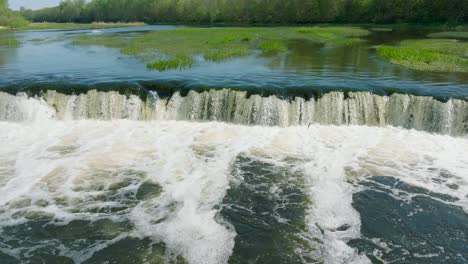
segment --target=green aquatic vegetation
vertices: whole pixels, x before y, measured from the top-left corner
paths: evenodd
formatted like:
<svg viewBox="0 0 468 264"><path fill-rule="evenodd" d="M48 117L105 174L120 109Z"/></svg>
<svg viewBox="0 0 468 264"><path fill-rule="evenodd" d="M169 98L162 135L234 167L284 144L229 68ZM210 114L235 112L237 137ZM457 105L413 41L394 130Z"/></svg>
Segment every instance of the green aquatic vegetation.
<svg viewBox="0 0 468 264"><path fill-rule="evenodd" d="M466 31L445 31L447 32L443 32L433 33L429 34L428 37L433 38L452 39L463 39L468 40L468 32Z"/></svg>
<svg viewBox="0 0 468 264"><path fill-rule="evenodd" d="M363 37L369 35L369 31L364 29L353 27L304 27L296 29L297 32L305 35L309 35L309 38L314 38L320 40L325 41L329 39L350 38Z"/></svg>
<svg viewBox="0 0 468 264"><path fill-rule="evenodd" d="M239 48L227 49L221 49L208 51L204 54L204 58L207 60L216 61L222 61L230 58L237 57L245 56L250 54L250 52L247 48L243 47L237 47Z"/></svg>
<svg viewBox="0 0 468 264"><path fill-rule="evenodd" d="M94 36L90 35L77 37L72 43L76 45L103 45L109 47L119 48L121 53L136 57L143 61L148 62L148 68L161 71L173 69L185 69L193 66L195 58L203 57L207 61L221 61L232 58L250 55L255 50L261 50L265 52L276 53L287 51L287 41L295 39L305 39L315 43L320 43L334 45L346 45L360 41L359 37L367 35L368 31L362 29L349 27L312 27L308 28L282 27L259 28L251 27L249 28L186 28L171 30L156 31L128 36L112 36L108 35Z"/></svg>
<svg viewBox="0 0 468 264"><path fill-rule="evenodd" d="M351 27L312 27L304 28L304 27L296 30L297 32L302 34L312 41L322 43L328 46L347 46L363 42L364 40L360 38L366 36L371 33L367 30L359 28Z"/></svg>
<svg viewBox="0 0 468 264"><path fill-rule="evenodd" d="M408 48L430 50L446 54L450 54L464 57L468 57L468 43L454 40L446 39L423 39L421 40L407 40L400 42L400 46Z"/></svg>
<svg viewBox="0 0 468 264"><path fill-rule="evenodd" d="M18 47L22 44L21 43L15 36L0 36L0 47Z"/></svg>
<svg viewBox="0 0 468 264"><path fill-rule="evenodd" d="M439 51L421 48L420 49L408 47L398 47L382 46L377 49L379 57L394 64L418 70L434 71L439 72L468 72L468 59L456 55L444 53Z"/></svg>
<svg viewBox="0 0 468 264"><path fill-rule="evenodd" d="M271 53L275 53L286 52L288 49L285 43L277 41L271 41L269 42L265 42L260 45L260 49L265 52Z"/></svg>
<svg viewBox="0 0 468 264"><path fill-rule="evenodd" d="M372 31L379 32L392 32L393 30L393 28L387 27L380 27L378 28L373 28L369 29Z"/></svg>
<svg viewBox="0 0 468 264"><path fill-rule="evenodd" d="M178 56L172 59L160 60L150 63L147 64L147 68L150 69L154 69L160 71L164 71L176 69L182 69L189 68L191 67L193 63L193 59L189 57L183 56Z"/></svg>

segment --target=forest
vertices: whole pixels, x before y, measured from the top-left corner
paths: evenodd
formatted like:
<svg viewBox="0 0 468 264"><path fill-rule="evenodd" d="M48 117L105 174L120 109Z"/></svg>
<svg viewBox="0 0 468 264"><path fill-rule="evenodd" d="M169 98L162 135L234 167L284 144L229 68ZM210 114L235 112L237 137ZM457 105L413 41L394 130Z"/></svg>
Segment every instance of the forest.
<svg viewBox="0 0 468 264"><path fill-rule="evenodd" d="M28 23L18 12L15 12L9 9L7 6L8 1L6 0L0 0L0 26L17 27L24 25Z"/></svg>
<svg viewBox="0 0 468 264"><path fill-rule="evenodd" d="M25 19L35 22L66 22L85 23L98 21L103 22L130 22L139 21L149 23L233 23L256 24L291 24L324 23L332 22L339 23L466 23L468 19L468 0L462 0L129 0L92 0L88 2L84 0L65 0L55 7L33 10L21 8L20 12Z"/></svg>

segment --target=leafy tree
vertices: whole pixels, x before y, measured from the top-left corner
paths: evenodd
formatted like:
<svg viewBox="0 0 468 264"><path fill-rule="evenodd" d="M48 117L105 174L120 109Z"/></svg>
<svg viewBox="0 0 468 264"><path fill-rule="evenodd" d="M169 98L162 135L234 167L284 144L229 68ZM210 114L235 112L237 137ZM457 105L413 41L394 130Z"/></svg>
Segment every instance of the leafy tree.
<svg viewBox="0 0 468 264"><path fill-rule="evenodd" d="M24 25L28 23L19 13L13 11L8 8L8 1L6 0L0 0L0 26L3 26L15 28Z"/></svg>
<svg viewBox="0 0 468 264"><path fill-rule="evenodd" d="M208 23L216 22L267 23L304 23L327 22L369 22L382 23L405 22L451 22L455 23L468 22L468 0L462 0L306 0L168 0L93 0L87 3L83 0L65 0L59 6L35 11L25 10L20 11L27 18L34 21L69 22L82 22L101 21L118 22L143 21L148 23L165 22ZM6 0L0 0L3 5Z"/></svg>

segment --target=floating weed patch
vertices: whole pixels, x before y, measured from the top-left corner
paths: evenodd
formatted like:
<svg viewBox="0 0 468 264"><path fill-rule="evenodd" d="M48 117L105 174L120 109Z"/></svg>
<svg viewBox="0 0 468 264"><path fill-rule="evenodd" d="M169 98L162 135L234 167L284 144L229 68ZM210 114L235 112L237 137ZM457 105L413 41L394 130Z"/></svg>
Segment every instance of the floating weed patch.
<svg viewBox="0 0 468 264"><path fill-rule="evenodd" d="M247 48L241 47L237 48L224 50L213 50L209 51L204 54L204 58L207 60L216 61L222 61L230 58L237 57L245 56L250 54L250 52Z"/></svg>
<svg viewBox="0 0 468 264"><path fill-rule="evenodd" d="M314 40L314 39L318 41L327 43L329 41L339 43L338 39L339 40L350 38L356 39L357 38L367 36L369 33L369 31L360 28L346 27L304 27L296 29L296 33L297 32L306 36L310 39Z"/></svg>
<svg viewBox="0 0 468 264"><path fill-rule="evenodd" d="M121 49L121 53L128 55L136 55L147 52L148 50L149 49L140 47L136 46L128 46Z"/></svg>
<svg viewBox="0 0 468 264"><path fill-rule="evenodd" d="M111 36L107 35L97 36L80 36L72 44L79 45L102 45L117 48L124 54L136 57L145 62L150 61L148 68L162 71L172 69L185 69L191 67L194 63L192 59L201 56L208 61L222 61L227 59L249 55L255 50L261 50L265 52L276 53L288 51L287 41L294 39L306 39L312 42L336 45L343 45L360 41L359 37L370 33L364 29L345 27L312 27L308 28L282 27L275 28L189 28L149 32L130 36ZM161 61L161 57L171 59Z"/></svg>
<svg viewBox="0 0 468 264"><path fill-rule="evenodd" d="M268 42L265 42L260 45L260 49L264 52L271 53L275 53L286 52L288 49L286 45L282 42L276 41L272 41Z"/></svg>
<svg viewBox="0 0 468 264"><path fill-rule="evenodd" d="M468 32L464 31L449 31L445 32L441 32L429 34L428 37L433 38L452 39L459 39L468 40Z"/></svg>
<svg viewBox="0 0 468 264"><path fill-rule="evenodd" d="M368 35L369 31L363 29L350 27L346 28L336 27L326 27L322 28L316 27L303 28L305 27L296 29L296 31L311 40L317 42L323 43L329 46L347 46L363 42L364 40L360 38Z"/></svg>
<svg viewBox="0 0 468 264"><path fill-rule="evenodd" d="M468 57L468 43L449 39L424 39L422 40L406 40L401 42L400 45L401 47L417 49L418 50L430 50L435 51L446 54L450 54L464 57Z"/></svg>
<svg viewBox="0 0 468 264"><path fill-rule="evenodd" d="M377 49L379 57L394 64L418 70L434 71L439 72L468 72L468 60L458 56L450 54L445 54L438 51L403 47L396 47L382 46Z"/></svg>
<svg viewBox="0 0 468 264"><path fill-rule="evenodd" d="M182 56L177 56L176 58L165 60L159 60L152 63L148 63L147 66L148 69L152 69L160 71L164 71L176 69L185 69L189 68L193 65L193 61L190 57Z"/></svg>
<svg viewBox="0 0 468 264"><path fill-rule="evenodd" d="M393 30L393 28L387 27L389 28L385 27L380 27L382 28L372 28L369 30L376 32L392 32Z"/></svg>
<svg viewBox="0 0 468 264"><path fill-rule="evenodd" d="M365 40L358 38L339 38L328 41L327 44L329 46L350 46L358 44L363 43Z"/></svg>
<svg viewBox="0 0 468 264"><path fill-rule="evenodd" d="M12 36L3 36L5 37L0 37L0 47L12 47L12 48L20 46L21 43L16 37Z"/></svg>

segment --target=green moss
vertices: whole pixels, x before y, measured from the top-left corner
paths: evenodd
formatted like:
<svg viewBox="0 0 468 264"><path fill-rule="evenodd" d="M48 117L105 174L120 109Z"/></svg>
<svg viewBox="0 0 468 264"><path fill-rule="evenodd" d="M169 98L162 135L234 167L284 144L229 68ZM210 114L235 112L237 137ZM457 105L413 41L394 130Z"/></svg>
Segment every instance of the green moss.
<svg viewBox="0 0 468 264"><path fill-rule="evenodd" d="M464 31L448 31L444 32L441 32L429 34L428 37L434 38L453 39L463 39L468 40L468 32Z"/></svg>
<svg viewBox="0 0 468 264"><path fill-rule="evenodd" d="M377 50L379 57L392 63L398 65L413 69L420 70L442 72L468 72L468 59L451 53L447 51L443 51L429 48L421 45L419 48L415 48L411 45L405 46L404 44L399 47L395 47L383 46L378 48Z"/></svg>
<svg viewBox="0 0 468 264"><path fill-rule="evenodd" d="M260 49L265 52L271 53L275 53L286 52L288 49L286 45L282 42L278 41L268 41L270 42L265 42L260 45Z"/></svg>
<svg viewBox="0 0 468 264"><path fill-rule="evenodd" d="M148 69L152 69L160 71L164 71L176 69L182 69L189 68L192 66L193 62L192 58L184 56L178 56L176 57L171 59L163 60L159 60L152 63L148 63L147 66Z"/></svg>

